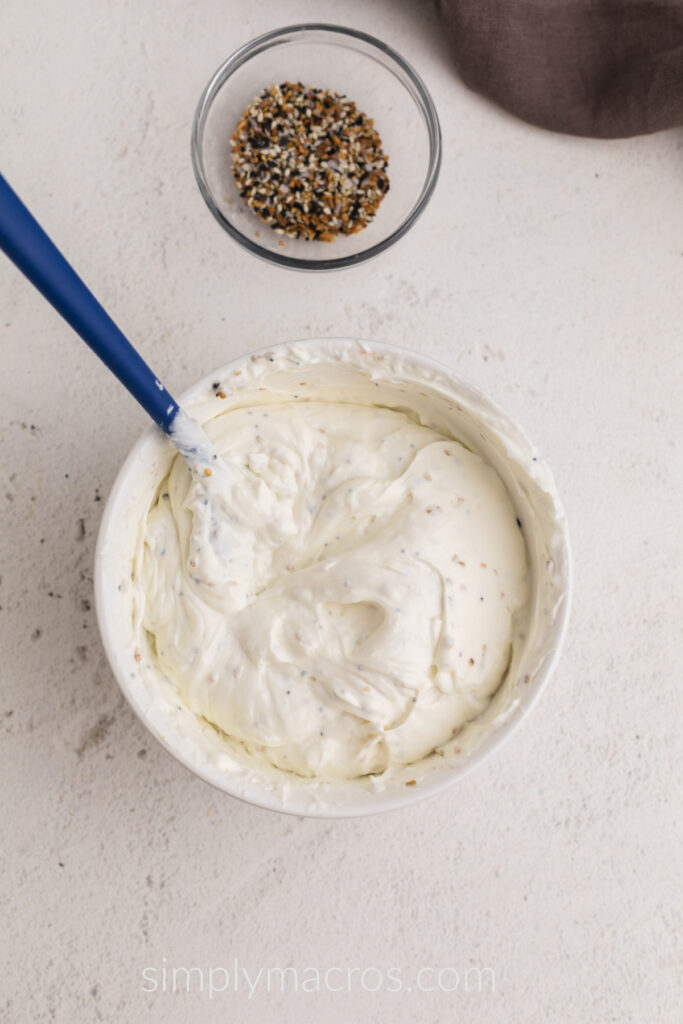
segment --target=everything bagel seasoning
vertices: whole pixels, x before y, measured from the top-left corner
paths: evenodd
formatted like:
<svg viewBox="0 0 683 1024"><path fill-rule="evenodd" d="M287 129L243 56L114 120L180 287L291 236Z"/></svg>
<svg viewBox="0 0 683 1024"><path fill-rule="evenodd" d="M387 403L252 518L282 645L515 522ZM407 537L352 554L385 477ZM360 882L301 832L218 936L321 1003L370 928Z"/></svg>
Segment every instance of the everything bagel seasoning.
<svg viewBox="0 0 683 1024"><path fill-rule="evenodd" d="M307 240L333 241L335 236L356 234L370 223L389 189L388 160L373 122L343 95L297 83L286 82L267 87L245 110L232 137L233 173L240 195L255 214L279 234Z"/></svg>

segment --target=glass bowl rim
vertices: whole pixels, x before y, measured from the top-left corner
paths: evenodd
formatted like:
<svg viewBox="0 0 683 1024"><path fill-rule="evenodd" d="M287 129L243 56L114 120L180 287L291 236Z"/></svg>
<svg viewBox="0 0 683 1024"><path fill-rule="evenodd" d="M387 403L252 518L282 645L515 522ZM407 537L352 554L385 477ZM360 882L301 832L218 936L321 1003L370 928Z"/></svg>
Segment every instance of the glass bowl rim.
<svg viewBox="0 0 683 1024"><path fill-rule="evenodd" d="M191 141L191 153L194 175L202 197L214 217L232 238L254 255L282 267L306 271L330 271L358 265L380 254L406 234L423 212L433 193L439 174L442 155L442 137L437 111L429 91L416 71L397 51L374 36L352 28L326 23L301 23L283 27L261 34L237 49L216 70L202 92L193 119ZM407 77L412 88L411 93L418 106L426 124L429 138L429 161L425 178L419 195L408 215L391 233L366 249L348 256L317 260L289 256L269 250L239 231L217 206L204 169L203 150L204 131L209 111L218 93L233 74L251 58L269 49L285 36L295 33L303 34L323 31L363 42L379 50L393 61Z"/></svg>

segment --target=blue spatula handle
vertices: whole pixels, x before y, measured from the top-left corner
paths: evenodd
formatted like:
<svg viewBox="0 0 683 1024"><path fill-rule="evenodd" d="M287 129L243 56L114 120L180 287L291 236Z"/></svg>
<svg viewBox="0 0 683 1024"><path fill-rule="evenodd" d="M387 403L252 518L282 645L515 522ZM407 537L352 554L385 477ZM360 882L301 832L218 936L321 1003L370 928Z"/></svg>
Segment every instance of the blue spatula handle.
<svg viewBox="0 0 683 1024"><path fill-rule="evenodd" d="M0 174L0 247L6 254L109 368L164 432L168 430L178 410L178 405L92 294Z"/></svg>

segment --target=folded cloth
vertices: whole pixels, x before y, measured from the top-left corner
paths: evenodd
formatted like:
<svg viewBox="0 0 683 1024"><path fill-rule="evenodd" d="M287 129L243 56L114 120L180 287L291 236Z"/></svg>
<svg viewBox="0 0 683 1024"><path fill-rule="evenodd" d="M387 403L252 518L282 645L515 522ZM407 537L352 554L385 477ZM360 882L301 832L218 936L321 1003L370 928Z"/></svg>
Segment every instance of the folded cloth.
<svg viewBox="0 0 683 1024"><path fill-rule="evenodd" d="M466 84L524 120L554 131L604 138L633 136L683 124L683 0L437 0L454 52L457 69Z"/></svg>

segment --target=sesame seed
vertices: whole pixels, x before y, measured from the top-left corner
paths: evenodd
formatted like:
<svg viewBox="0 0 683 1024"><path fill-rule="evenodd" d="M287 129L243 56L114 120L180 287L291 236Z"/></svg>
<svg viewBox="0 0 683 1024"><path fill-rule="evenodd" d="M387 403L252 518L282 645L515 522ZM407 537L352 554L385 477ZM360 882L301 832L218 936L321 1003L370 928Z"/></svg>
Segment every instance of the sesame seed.
<svg viewBox="0 0 683 1024"><path fill-rule="evenodd" d="M278 233L294 238L332 242L337 235L353 235L372 221L389 186L387 171L388 160L373 122L344 96L331 91L287 82L265 88L242 114L231 140L234 178L241 196L256 215Z"/></svg>

